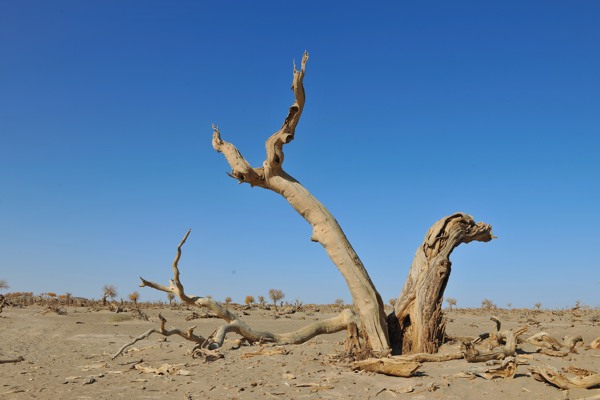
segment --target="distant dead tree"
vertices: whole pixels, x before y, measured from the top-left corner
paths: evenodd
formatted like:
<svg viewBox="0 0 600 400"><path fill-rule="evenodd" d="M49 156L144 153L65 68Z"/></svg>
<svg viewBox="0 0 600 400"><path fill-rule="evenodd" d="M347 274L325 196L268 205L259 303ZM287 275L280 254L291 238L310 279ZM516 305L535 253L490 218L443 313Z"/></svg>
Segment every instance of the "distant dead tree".
<svg viewBox="0 0 600 400"><path fill-rule="evenodd" d="M251 306L255 301L254 297L250 295L247 295L245 298L245 303L247 306Z"/></svg>
<svg viewBox="0 0 600 400"><path fill-rule="evenodd" d="M455 298L447 298L446 301L448 305L450 310L452 310L455 305L456 307L457 301Z"/></svg>
<svg viewBox="0 0 600 400"><path fill-rule="evenodd" d="M277 301L278 301L282 300L285 296L283 292L281 290L275 289L270 289L269 292L269 297L273 302L275 308L277 311Z"/></svg>
<svg viewBox="0 0 600 400"><path fill-rule="evenodd" d="M8 289L10 287L5 279L0 279L0 290Z"/></svg>
<svg viewBox="0 0 600 400"><path fill-rule="evenodd" d="M136 291L135 291L128 295L129 300L133 302L136 307L137 307L137 304L140 297L140 294Z"/></svg>
<svg viewBox="0 0 600 400"><path fill-rule="evenodd" d="M338 316L325 321L317 321L300 331L284 334L254 331L239 317L228 311L217 302L207 297L188 296L181 285L178 263L182 247L188 237L189 231L178 247L178 252L173 265L173 277L169 286L162 285L142 279L142 285L167 292L174 292L184 303L208 308L225 321L225 325L213 336L211 345L215 348L221 347L228 331L238 333L250 342L265 341L277 343L302 343L319 334L336 332L356 326L364 339L360 346L362 353L382 356L390 354L435 353L445 337L445 320L442 313L443 296L451 271L450 255L458 245L475 241L487 242L493 239L491 226L474 220L470 215L459 212L441 218L429 228L422 243L417 249L405 283L395 303L393 312L386 316L383 302L361 260L333 215L302 184L283 169L285 157L284 147L295 139L295 132L304 108L305 101L304 78L309 53L304 53L299 71L294 64L292 87L294 100L280 129L267 139L265 159L259 166L252 167L235 145L222 139L220 129L213 124L212 146L215 150L224 156L231 169L229 176L241 183L269 190L283 196L289 203L312 227L311 241L320 243L345 280L352 297L353 309L343 309ZM453 154L449 153L446 159L436 160L440 162L452 162ZM339 152L332 147L331 152ZM375 134L373 140L379 140Z"/></svg>
<svg viewBox="0 0 600 400"><path fill-rule="evenodd" d="M486 298L487 299L482 300L481 307L484 309L491 309L496 308L496 306L491 300Z"/></svg>
<svg viewBox="0 0 600 400"><path fill-rule="evenodd" d="M224 301L226 305L227 308L232 301L232 298L230 297L226 297L224 300Z"/></svg>
<svg viewBox="0 0 600 400"><path fill-rule="evenodd" d="M102 305L106 306L107 302L107 298L111 298L112 301L117 295L117 291L114 285L105 285L103 286Z"/></svg>
<svg viewBox="0 0 600 400"><path fill-rule="evenodd" d="M534 304L534 308L537 310L540 310L542 305L542 303L540 302L538 302Z"/></svg>
<svg viewBox="0 0 600 400"><path fill-rule="evenodd" d="M264 308L266 304L266 301L264 296L260 295L258 297L259 304L261 308Z"/></svg>
<svg viewBox="0 0 600 400"><path fill-rule="evenodd" d="M167 298L169 302L169 305L172 305L172 303L175 297L175 294L171 292L167 293Z"/></svg>

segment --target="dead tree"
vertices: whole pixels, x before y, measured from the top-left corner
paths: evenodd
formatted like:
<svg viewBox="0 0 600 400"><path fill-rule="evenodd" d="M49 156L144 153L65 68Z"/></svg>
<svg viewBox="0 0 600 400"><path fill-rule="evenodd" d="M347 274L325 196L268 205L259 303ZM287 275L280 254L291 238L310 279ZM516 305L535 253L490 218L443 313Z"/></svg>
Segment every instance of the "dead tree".
<svg viewBox="0 0 600 400"><path fill-rule="evenodd" d="M312 227L311 240L322 245L345 279L350 291L369 346L373 352L382 354L388 351L389 343L383 302L364 266L333 215L295 179L283 170L284 154L283 147L294 139L295 131L305 104L305 96L303 81L308 55L305 51L301 64L300 72L294 67L292 89L295 96L295 102L290 108L281 128L266 141L266 158L261 167L253 168L234 145L223 140L217 127L213 126L213 138L212 142L214 149L224 155L232 170L229 176L248 184L271 190L283 196L290 204Z"/></svg>
<svg viewBox="0 0 600 400"><path fill-rule="evenodd" d="M450 271L449 255L457 245L475 240L488 241L492 238L490 225L475 223L470 216L460 213L444 218L436 223L429 231L422 246L418 249L407 282L391 317L386 316L383 302L364 266L333 215L305 188L294 178L283 170L284 146L294 139L295 131L304 107L305 97L303 82L308 53L304 53L299 72L294 65L292 88L295 99L281 128L266 140L266 158L261 167L252 167L234 145L222 139L219 129L213 125L212 145L215 150L223 154L231 168L230 176L239 182L267 189L282 195L290 204L312 227L311 240L321 244L344 278L349 288L357 315L348 309L336 317L326 321L320 321L298 331L282 334L254 331L238 317L215 301L205 297L187 296L179 279L178 261L181 254L181 247L187 237L180 243L177 256L173 264L174 277L168 287L142 279L142 285L177 295L185 303L208 308L227 323L213 335L212 349L220 347L227 333L234 332L251 342L263 341L278 343L302 343L319 334L336 332L353 326L357 321L364 338L361 354L380 356L389 354L392 343L406 353L435 352L444 333L445 326L441 317L441 302ZM388 332L388 322L391 328Z"/></svg>
<svg viewBox="0 0 600 400"><path fill-rule="evenodd" d="M450 255L455 248L462 243L468 243L472 241L489 241L493 238L490 225L480 222L476 224L471 216L462 213L458 213L439 220L428 231L422 244L417 250L409 274L402 291L394 306L394 312L387 316L393 354L428 353L435 353L442 342L445 332L445 322L442 315L442 309L443 296L451 271Z"/></svg>

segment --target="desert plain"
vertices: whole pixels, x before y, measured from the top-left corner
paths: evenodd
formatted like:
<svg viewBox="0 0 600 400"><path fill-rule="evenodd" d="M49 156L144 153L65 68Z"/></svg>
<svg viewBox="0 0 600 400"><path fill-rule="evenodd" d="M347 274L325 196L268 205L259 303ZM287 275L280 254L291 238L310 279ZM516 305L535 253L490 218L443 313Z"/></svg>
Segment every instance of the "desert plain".
<svg viewBox="0 0 600 400"><path fill-rule="evenodd" d="M566 355L554 356L538 353L538 347L528 343L519 343L516 360L517 370L512 378L498 377L489 380L477 373L493 366L485 363L470 363L463 359L440 362L423 362L413 376L405 378L352 369L352 361L343 357L346 332L318 336L301 345L240 344L236 335L232 333L219 353L223 356L210 361L204 357L192 357L193 343L178 336L165 337L155 333L133 344L113 359L120 348L150 329L159 327L159 312L167 319L166 326L184 329L195 326L195 332L206 337L223 322L215 318L201 318L203 312L181 305L148 305L142 309L151 321L133 318L129 310L120 313L97 307L62 307L60 313L42 306L6 307L0 315L0 360L16 361L0 364L0 399L344 399L558 399L600 399L600 385L590 389L574 388L564 390L533 378L530 367L549 366L575 377L574 372L600 373L600 349L591 348L590 343L600 336L600 309L560 310L457 309L444 311L448 322L446 332L449 337L473 337L497 330L492 315L502 322L502 330L528 326L523 338L543 331L560 340L566 336L580 336L584 340ZM293 331L312 321L326 319L339 313L334 306L307 306L290 313L231 304L231 308L254 328L277 332ZM460 341L449 341L442 346L439 354L461 352Z"/></svg>

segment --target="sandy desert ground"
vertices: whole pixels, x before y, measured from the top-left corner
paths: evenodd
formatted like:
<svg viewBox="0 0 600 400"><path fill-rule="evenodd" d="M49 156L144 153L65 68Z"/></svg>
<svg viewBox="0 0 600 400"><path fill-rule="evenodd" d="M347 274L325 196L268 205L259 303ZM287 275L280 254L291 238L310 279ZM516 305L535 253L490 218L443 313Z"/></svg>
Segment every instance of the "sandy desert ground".
<svg viewBox="0 0 600 400"><path fill-rule="evenodd" d="M216 318L186 320L193 312L187 309L157 308L144 309L154 322L133 319L128 320L108 310L94 311L84 307L68 307L66 316L51 312L43 313L44 307L33 306L25 308L6 307L0 316L0 360L24 356L21 362L0 364L0 398L17 399L308 399L482 399L600 399L600 388L561 390L533 379L527 368L538 365L548 365L558 368L574 366L600 373L600 350L578 346L577 352L564 357L553 357L536 353L534 346L528 344L518 345L526 365L519 365L514 378L488 380L465 373L485 365L469 363L465 359L436 363L423 363L415 377L403 378L352 370L349 363L336 359L343 350L344 332L317 337L302 345L266 346L265 350L278 350L280 354L247 356L261 348L257 345L234 348L232 343L227 342L222 352L225 357L209 363L190 355L193 344L177 336L165 337L155 334L137 343L114 360L110 358L122 346L149 329L157 327L159 310L168 319L167 327L186 328L195 325L197 333L207 336L221 323ZM600 310L590 310L575 317L570 311L490 310L477 309L446 312L449 319L447 334L458 336L473 336L496 330L489 317L496 314L506 329L529 325L528 335L545 330L557 339L569 335L581 335L586 345L600 335ZM246 311L245 321L255 328L284 332L299 328L311 321L334 316L326 312L305 311L275 318L274 312L254 308ZM440 353L458 351L460 344L445 344ZM135 365L156 370L168 364L169 372L136 369Z"/></svg>

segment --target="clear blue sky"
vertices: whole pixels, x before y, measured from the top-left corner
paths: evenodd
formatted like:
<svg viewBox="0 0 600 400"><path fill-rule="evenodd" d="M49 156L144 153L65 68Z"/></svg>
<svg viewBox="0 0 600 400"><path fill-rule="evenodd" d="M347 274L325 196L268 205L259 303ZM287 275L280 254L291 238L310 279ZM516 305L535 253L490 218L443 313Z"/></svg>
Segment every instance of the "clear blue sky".
<svg viewBox="0 0 600 400"><path fill-rule="evenodd" d="M262 164L265 140L280 126L293 99L290 89L293 60L299 61L305 49L311 52L305 79L307 103L294 140L286 149L285 168L330 209L346 232L385 301L399 294L415 252L430 225L442 217L461 210L493 226L497 241L461 245L452 256L453 270L445 295L456 298L460 306L479 306L483 297L504 305L566 307L578 301L600 307L600 273L598 257L600 214L600 3L595 1L442 1L370 3L363 2L215 1L0 1L0 278L7 280L11 291L56 292L98 298L103 284L114 284L122 297L138 289L138 276L167 284L176 247L188 228L193 228L179 267L188 293L242 301L246 295L266 295L270 288L282 289L289 301L324 302L350 298L343 279L320 245L310 242L310 227L278 194L236 183L225 174L230 167L211 147L211 123L219 124L223 138L234 143L254 166ZM141 288L141 300L164 299L165 294Z"/></svg>

